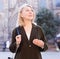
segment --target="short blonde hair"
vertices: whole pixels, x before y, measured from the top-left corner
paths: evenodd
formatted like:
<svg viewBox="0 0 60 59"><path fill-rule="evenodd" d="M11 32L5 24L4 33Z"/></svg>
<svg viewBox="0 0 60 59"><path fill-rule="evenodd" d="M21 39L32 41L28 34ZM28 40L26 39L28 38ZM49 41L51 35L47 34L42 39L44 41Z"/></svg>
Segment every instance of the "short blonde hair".
<svg viewBox="0 0 60 59"><path fill-rule="evenodd" d="M20 6L18 13L18 17L17 21L19 26L24 26L24 22L23 19L20 14L21 13L23 8L27 6L32 8L33 10L33 7L31 5L27 4L22 4L24 5Z"/></svg>

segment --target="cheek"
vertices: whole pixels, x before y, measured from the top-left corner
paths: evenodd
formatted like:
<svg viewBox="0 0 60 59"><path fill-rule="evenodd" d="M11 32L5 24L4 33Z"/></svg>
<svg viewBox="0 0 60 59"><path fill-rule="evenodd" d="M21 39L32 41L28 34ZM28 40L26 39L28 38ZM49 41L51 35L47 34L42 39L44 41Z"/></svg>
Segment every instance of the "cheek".
<svg viewBox="0 0 60 59"><path fill-rule="evenodd" d="M24 13L23 16L23 18L28 19L26 18L30 18L29 17L27 13Z"/></svg>
<svg viewBox="0 0 60 59"><path fill-rule="evenodd" d="M34 15L33 13L32 18L35 19L35 14Z"/></svg>
<svg viewBox="0 0 60 59"><path fill-rule="evenodd" d="M26 16L26 14L23 14L23 18L27 17Z"/></svg>
<svg viewBox="0 0 60 59"><path fill-rule="evenodd" d="M22 12L21 17L25 18L26 14L27 13L23 13Z"/></svg>

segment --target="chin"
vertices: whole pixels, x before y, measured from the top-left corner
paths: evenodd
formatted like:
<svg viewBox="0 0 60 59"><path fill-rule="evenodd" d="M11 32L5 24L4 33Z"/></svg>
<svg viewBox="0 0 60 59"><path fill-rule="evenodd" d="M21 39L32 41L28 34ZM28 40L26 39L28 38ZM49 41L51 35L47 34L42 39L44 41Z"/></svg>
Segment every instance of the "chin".
<svg viewBox="0 0 60 59"><path fill-rule="evenodd" d="M34 19L29 19L31 21Z"/></svg>
<svg viewBox="0 0 60 59"><path fill-rule="evenodd" d="M31 18L30 16L29 20L33 20L32 16Z"/></svg>

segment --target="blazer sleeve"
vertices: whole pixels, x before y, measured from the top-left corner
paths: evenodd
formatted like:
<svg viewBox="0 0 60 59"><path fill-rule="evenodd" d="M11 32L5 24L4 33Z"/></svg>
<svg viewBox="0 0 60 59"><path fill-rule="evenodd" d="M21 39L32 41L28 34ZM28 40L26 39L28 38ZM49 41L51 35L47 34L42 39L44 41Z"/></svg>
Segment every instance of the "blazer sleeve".
<svg viewBox="0 0 60 59"><path fill-rule="evenodd" d="M15 40L16 34L16 29L14 29L12 33L12 38L11 43L9 47L10 51L14 53L16 52L16 38Z"/></svg>
<svg viewBox="0 0 60 59"><path fill-rule="evenodd" d="M44 43L44 48L39 47L39 50L42 51L46 51L48 48L47 41L43 32L42 28L40 27L38 27L38 33L39 39L43 41Z"/></svg>

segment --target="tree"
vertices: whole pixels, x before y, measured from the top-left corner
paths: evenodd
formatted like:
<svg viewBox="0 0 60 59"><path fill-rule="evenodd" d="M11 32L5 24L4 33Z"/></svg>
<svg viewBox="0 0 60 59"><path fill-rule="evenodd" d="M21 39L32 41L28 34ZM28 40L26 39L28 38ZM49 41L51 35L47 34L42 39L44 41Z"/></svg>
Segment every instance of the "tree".
<svg viewBox="0 0 60 59"><path fill-rule="evenodd" d="M57 32L57 27L58 25L59 27L60 23L59 21L54 19L54 17L53 12L45 8L43 8L37 13L36 18L36 20L37 24L43 28L45 35L47 38L47 39L51 39L55 37Z"/></svg>

